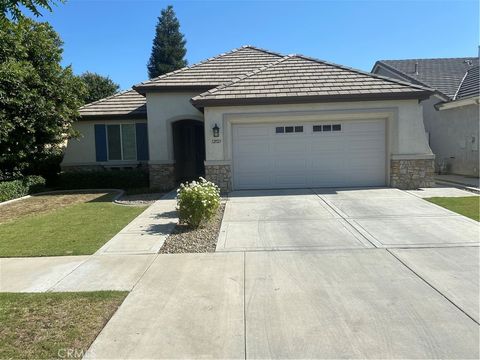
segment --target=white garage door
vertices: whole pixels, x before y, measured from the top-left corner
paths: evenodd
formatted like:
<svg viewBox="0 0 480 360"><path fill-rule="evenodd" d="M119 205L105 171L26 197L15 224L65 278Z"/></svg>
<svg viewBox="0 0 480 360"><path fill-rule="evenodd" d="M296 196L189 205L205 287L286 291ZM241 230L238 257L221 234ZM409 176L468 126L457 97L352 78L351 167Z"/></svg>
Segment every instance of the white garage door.
<svg viewBox="0 0 480 360"><path fill-rule="evenodd" d="M336 121L311 123L245 124L233 126L233 176L235 189L301 188L312 187L385 186L386 151L385 120L357 121Z"/></svg>

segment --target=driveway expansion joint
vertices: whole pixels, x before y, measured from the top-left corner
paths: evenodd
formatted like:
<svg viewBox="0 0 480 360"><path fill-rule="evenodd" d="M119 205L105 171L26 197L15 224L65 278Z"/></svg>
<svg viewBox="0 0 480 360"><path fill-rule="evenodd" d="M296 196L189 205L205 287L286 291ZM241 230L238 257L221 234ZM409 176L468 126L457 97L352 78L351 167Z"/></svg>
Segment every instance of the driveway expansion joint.
<svg viewBox="0 0 480 360"><path fill-rule="evenodd" d="M387 248L386 251L404 266L410 271L417 277L420 279L431 288L455 307L457 309L474 322L478 325L480 325L480 323L460 307L457 304L444 294L418 273L415 271L413 269L397 256L393 253Z"/></svg>

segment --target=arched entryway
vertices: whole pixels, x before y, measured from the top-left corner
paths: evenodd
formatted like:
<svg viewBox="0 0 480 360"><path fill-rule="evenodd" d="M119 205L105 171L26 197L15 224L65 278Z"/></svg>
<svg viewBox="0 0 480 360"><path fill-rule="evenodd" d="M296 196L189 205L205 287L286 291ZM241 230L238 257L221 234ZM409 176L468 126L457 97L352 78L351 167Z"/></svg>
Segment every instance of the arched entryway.
<svg viewBox="0 0 480 360"><path fill-rule="evenodd" d="M204 176L205 172L204 166L205 156L205 149L204 126L203 122L196 120L180 120L172 123L175 166L175 172L176 180L180 182L196 179L200 176Z"/></svg>

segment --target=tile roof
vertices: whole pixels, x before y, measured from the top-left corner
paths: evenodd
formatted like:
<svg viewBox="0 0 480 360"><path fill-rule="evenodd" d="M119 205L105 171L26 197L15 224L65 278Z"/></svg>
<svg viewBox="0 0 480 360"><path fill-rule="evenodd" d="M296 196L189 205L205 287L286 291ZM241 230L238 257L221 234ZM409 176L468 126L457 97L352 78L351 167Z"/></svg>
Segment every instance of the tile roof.
<svg viewBox="0 0 480 360"><path fill-rule="evenodd" d="M457 92L453 100L458 100L477 96L478 98L480 91L480 82L479 65L469 69L461 83Z"/></svg>
<svg viewBox="0 0 480 360"><path fill-rule="evenodd" d="M146 104L146 98L134 90L128 90L94 102L83 106L78 110L82 119L95 118L131 118L142 119L147 117Z"/></svg>
<svg viewBox="0 0 480 360"><path fill-rule="evenodd" d="M153 91L161 89L188 88L202 88L205 90L229 82L239 76L245 74L279 59L283 56L273 52L247 45L242 47L206 60L197 64L174 71L141 83L132 87L139 92L144 93L149 90Z"/></svg>
<svg viewBox="0 0 480 360"><path fill-rule="evenodd" d="M446 96L451 99L455 96L466 73L473 66L479 66L479 61L478 57L467 57L463 58L448 58L426 59L390 60L380 60L374 65L374 69L379 63L387 68L415 82L432 88L437 90Z"/></svg>
<svg viewBox="0 0 480 360"><path fill-rule="evenodd" d="M192 102L195 106L214 105L258 103L298 102L326 101L359 99L412 98L424 98L429 96L433 90L426 87L405 82L318 60L299 55L290 55L278 60L226 84L203 93L193 98Z"/></svg>

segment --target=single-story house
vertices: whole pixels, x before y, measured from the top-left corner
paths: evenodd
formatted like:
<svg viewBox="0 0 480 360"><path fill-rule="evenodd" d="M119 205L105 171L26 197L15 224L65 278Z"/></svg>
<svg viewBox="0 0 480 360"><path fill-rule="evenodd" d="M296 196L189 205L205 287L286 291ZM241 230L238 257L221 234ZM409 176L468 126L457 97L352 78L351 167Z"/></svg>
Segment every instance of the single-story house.
<svg viewBox="0 0 480 360"><path fill-rule="evenodd" d="M202 175L218 184L223 190L285 188L372 186L388 186L406 188L429 186L433 183L434 157L424 132L422 102L431 96L432 88L370 73L300 55L284 55L251 46L244 46L234 50L136 85L130 90L86 105L80 109L81 119L74 126L83 136L68 142L62 166L66 170L129 168L141 166L149 170L151 187L172 188L176 182Z"/></svg>
<svg viewBox="0 0 480 360"><path fill-rule="evenodd" d="M429 99L423 102L423 115L425 128L430 146L436 157L436 171L443 173L448 173L471 176L479 176L479 106L480 100L479 57L474 57L457 58L420 59L400 60L385 60L377 61L372 69L373 73L402 80L432 88L436 90Z"/></svg>

